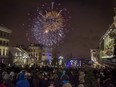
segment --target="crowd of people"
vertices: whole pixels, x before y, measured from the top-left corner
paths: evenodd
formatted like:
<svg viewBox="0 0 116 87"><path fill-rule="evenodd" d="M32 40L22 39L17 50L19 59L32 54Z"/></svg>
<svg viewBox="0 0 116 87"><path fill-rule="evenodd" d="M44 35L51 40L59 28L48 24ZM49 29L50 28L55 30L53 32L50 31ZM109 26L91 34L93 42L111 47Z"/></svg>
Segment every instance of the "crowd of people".
<svg viewBox="0 0 116 87"><path fill-rule="evenodd" d="M89 67L75 68L60 68L44 66L45 67L41 67L37 66L39 67L27 67L23 68L15 67L0 67L0 87L116 87L116 74L115 76L116 71L113 67L113 69L111 68L105 67L107 68L93 68Z"/></svg>
<svg viewBox="0 0 116 87"><path fill-rule="evenodd" d="M93 72L96 79L97 85L97 87L116 87L116 69L114 68L107 67L103 67L103 68L96 69L95 68Z"/></svg>

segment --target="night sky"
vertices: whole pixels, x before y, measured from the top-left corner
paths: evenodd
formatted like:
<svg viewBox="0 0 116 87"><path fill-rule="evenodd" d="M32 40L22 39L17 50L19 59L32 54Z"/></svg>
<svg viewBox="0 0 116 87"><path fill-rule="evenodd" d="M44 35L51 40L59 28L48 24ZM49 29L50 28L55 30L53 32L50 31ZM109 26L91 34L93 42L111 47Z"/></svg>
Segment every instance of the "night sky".
<svg viewBox="0 0 116 87"><path fill-rule="evenodd" d="M115 4L116 4L114 0L0 0L0 25L4 26L12 30L11 40L10 45L12 46L18 44L23 44L25 45L31 42L32 41L28 41L28 37L26 37L26 33L28 32L28 28L27 25L31 23L29 21L29 17L27 14L32 12L36 9L40 7L42 4L46 3L50 3L53 1L57 3L61 3L63 6L63 7L67 8L70 13L71 18L70 21L71 22L69 31L64 39L61 40L64 42L60 43L57 47L55 47L59 52L60 54L64 56L71 55L74 57L85 58L89 58L90 56L90 48L97 48L98 46L99 40L101 37L106 31L113 21L113 16L115 15L114 10ZM24 25L25 23L25 27Z"/></svg>

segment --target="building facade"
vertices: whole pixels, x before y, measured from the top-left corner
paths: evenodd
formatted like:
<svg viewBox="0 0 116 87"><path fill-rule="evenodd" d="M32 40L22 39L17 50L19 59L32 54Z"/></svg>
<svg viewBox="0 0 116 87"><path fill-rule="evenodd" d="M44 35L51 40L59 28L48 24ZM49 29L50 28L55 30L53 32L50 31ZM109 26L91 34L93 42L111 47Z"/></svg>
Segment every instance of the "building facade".
<svg viewBox="0 0 116 87"><path fill-rule="evenodd" d="M41 56L42 65L47 64L47 65L51 65L52 61L52 48L44 46L42 49L42 58Z"/></svg>
<svg viewBox="0 0 116 87"><path fill-rule="evenodd" d="M35 61L36 59L35 64L39 65L43 65L50 64L51 63L52 55L52 49L48 47L40 45L41 44L30 44L28 48L29 49L29 53L30 57L34 59Z"/></svg>
<svg viewBox="0 0 116 87"><path fill-rule="evenodd" d="M106 62L111 63L116 63L116 15L114 18L114 22L112 24L103 36L101 37L99 45L99 57L100 61L104 62L108 63Z"/></svg>
<svg viewBox="0 0 116 87"><path fill-rule="evenodd" d="M10 35L12 31L7 28L0 26L0 62L3 63L8 64L10 59L9 58L9 44L10 38L9 40L10 36Z"/></svg>
<svg viewBox="0 0 116 87"><path fill-rule="evenodd" d="M18 47L10 47L9 49L10 57L12 60L11 66L13 63L13 65L22 66L29 65L34 61L32 60L31 59L29 56L29 53L23 49Z"/></svg>
<svg viewBox="0 0 116 87"><path fill-rule="evenodd" d="M39 44L30 44L28 48L29 52L29 56L34 59L36 64L38 63L38 65L41 61L42 48L43 47Z"/></svg>

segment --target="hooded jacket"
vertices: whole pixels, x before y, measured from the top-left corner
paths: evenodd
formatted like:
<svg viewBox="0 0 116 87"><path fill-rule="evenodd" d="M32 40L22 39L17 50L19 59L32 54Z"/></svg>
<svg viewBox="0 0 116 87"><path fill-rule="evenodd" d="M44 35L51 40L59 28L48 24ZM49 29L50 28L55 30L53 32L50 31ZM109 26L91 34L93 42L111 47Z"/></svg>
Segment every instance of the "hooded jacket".
<svg viewBox="0 0 116 87"><path fill-rule="evenodd" d="M25 79L25 75L22 71L19 75L18 81L16 83L16 87L30 87L28 80Z"/></svg>

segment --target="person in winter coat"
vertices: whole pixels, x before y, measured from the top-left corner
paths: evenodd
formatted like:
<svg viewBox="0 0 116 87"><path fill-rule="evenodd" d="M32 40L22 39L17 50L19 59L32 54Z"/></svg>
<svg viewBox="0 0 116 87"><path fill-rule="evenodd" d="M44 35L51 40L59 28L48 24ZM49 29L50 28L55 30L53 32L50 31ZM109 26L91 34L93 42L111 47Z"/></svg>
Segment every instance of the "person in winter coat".
<svg viewBox="0 0 116 87"><path fill-rule="evenodd" d="M85 81L85 74L81 69L79 72L79 81L80 83L84 83Z"/></svg>
<svg viewBox="0 0 116 87"><path fill-rule="evenodd" d="M39 75L37 73L33 75L32 83L32 87L40 87L39 84L40 86Z"/></svg>
<svg viewBox="0 0 116 87"><path fill-rule="evenodd" d="M2 81L2 84L1 82L0 87L8 87L6 86L4 81Z"/></svg>
<svg viewBox="0 0 116 87"><path fill-rule="evenodd" d="M72 86L69 81L69 77L66 73L66 71L63 71L61 78L62 83L62 87L72 87Z"/></svg>
<svg viewBox="0 0 116 87"><path fill-rule="evenodd" d="M53 83L52 81L48 87L56 87L54 85L54 81Z"/></svg>
<svg viewBox="0 0 116 87"><path fill-rule="evenodd" d="M64 83L62 87L72 87L72 86L69 82L65 82L67 83Z"/></svg>
<svg viewBox="0 0 116 87"><path fill-rule="evenodd" d="M78 87L84 87L84 85L83 84L79 84Z"/></svg>
<svg viewBox="0 0 116 87"><path fill-rule="evenodd" d="M25 73L23 72L21 72L18 77L18 81L16 83L16 87L30 87L28 80L25 79Z"/></svg>

